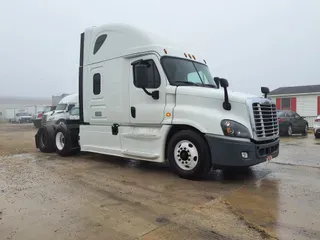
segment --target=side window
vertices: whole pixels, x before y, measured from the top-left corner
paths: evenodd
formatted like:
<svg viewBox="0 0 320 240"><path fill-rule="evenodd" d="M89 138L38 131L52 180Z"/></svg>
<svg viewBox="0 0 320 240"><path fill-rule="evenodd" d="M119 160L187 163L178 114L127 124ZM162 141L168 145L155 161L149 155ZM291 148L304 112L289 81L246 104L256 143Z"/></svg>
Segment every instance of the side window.
<svg viewBox="0 0 320 240"><path fill-rule="evenodd" d="M93 91L94 95L99 95L101 91L101 75L98 73L97 73L93 75Z"/></svg>
<svg viewBox="0 0 320 240"><path fill-rule="evenodd" d="M290 98L282 98L281 101L281 109L284 110L290 110Z"/></svg>
<svg viewBox="0 0 320 240"><path fill-rule="evenodd" d="M161 82L160 75L156 66L155 62L152 60L147 60L148 64L149 64L148 69L148 87L146 88L156 88L160 87ZM135 76L135 65L133 65L133 73ZM137 86L135 81L134 80L134 85ZM135 79L134 77L133 79Z"/></svg>
<svg viewBox="0 0 320 240"><path fill-rule="evenodd" d="M93 54L96 54L99 50L105 41L107 37L107 34L102 34L104 35L99 36L96 41L94 47Z"/></svg>
<svg viewBox="0 0 320 240"><path fill-rule="evenodd" d="M295 117L294 116L293 112L289 111L287 114L287 117L291 118Z"/></svg>
<svg viewBox="0 0 320 240"><path fill-rule="evenodd" d="M68 108L67 111L69 111L76 105L74 104L70 104L69 106L68 104Z"/></svg>

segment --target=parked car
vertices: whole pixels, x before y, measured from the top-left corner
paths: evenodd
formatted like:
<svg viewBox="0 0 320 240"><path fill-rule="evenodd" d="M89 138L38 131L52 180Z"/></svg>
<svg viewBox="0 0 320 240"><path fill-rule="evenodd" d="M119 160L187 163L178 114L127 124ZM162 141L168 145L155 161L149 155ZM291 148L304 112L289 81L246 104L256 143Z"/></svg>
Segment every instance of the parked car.
<svg viewBox="0 0 320 240"><path fill-rule="evenodd" d="M43 115L44 114L48 112L53 111L55 110L56 106L47 106L43 108L43 111L38 112L36 116L34 117L33 122L34 126L37 128L41 127L41 123Z"/></svg>
<svg viewBox="0 0 320 240"><path fill-rule="evenodd" d="M320 138L320 116L319 114L315 120L313 128L313 130L315 138Z"/></svg>
<svg viewBox="0 0 320 240"><path fill-rule="evenodd" d="M280 134L290 136L293 134L298 134L307 135L308 131L308 123L305 119L295 112L290 110L279 110L278 109L277 114L279 125L279 130Z"/></svg>

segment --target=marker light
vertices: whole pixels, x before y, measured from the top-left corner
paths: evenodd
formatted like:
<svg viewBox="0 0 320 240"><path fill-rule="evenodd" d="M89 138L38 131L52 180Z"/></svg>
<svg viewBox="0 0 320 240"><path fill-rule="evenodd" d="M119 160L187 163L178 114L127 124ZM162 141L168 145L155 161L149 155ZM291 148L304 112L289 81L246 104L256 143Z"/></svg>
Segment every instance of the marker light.
<svg viewBox="0 0 320 240"><path fill-rule="evenodd" d="M189 58L191 59L192 58L190 54L188 54Z"/></svg>
<svg viewBox="0 0 320 240"><path fill-rule="evenodd" d="M188 54L184 53L184 56L187 57L187 55Z"/></svg>
<svg viewBox="0 0 320 240"><path fill-rule="evenodd" d="M170 117L171 115L170 111L169 113L168 111L166 114L166 117Z"/></svg>
<svg viewBox="0 0 320 240"><path fill-rule="evenodd" d="M192 56L195 61L196 59L194 55L193 54Z"/></svg>
<svg viewBox="0 0 320 240"><path fill-rule="evenodd" d="M167 54L167 50L165 49L164 48L164 53Z"/></svg>
<svg viewBox="0 0 320 240"><path fill-rule="evenodd" d="M204 58L203 60L206 65L206 62Z"/></svg>

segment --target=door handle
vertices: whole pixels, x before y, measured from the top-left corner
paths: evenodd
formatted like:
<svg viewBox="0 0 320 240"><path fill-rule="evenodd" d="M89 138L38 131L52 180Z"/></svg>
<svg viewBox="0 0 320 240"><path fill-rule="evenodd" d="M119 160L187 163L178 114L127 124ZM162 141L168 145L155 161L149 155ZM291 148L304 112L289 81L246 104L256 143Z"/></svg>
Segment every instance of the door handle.
<svg viewBox="0 0 320 240"><path fill-rule="evenodd" d="M135 107L131 107L131 115L134 119L136 116L136 108Z"/></svg>

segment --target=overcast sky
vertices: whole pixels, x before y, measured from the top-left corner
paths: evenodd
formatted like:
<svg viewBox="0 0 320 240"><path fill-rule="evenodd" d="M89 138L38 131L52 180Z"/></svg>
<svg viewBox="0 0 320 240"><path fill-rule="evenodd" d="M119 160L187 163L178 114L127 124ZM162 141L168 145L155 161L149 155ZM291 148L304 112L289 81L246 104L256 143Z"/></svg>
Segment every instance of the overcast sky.
<svg viewBox="0 0 320 240"><path fill-rule="evenodd" d="M0 96L30 96L49 97L53 94L69 93L77 91L78 83L79 35L86 27L118 22L128 23L159 34L183 46L196 56L199 54L205 57L213 75L227 78L231 89L256 94L260 94L260 86L267 86L271 89L283 86L311 84L320 84L320 1L316 0L198 0L116 0L12 0L2 1L0 11Z"/></svg>

